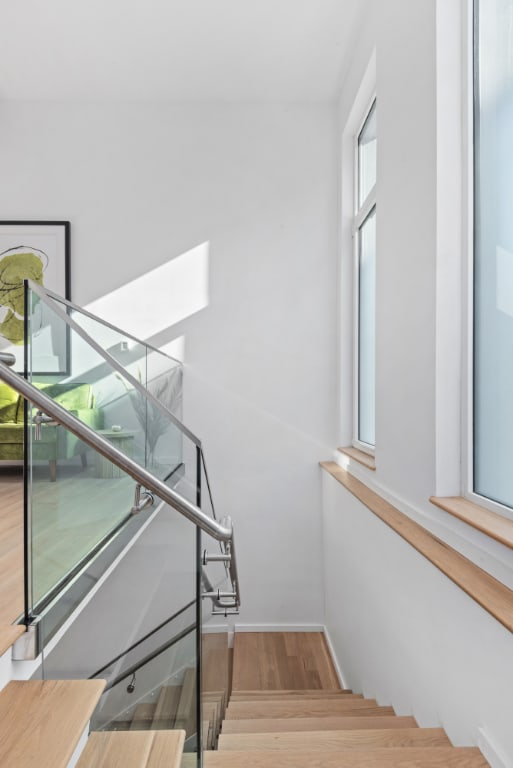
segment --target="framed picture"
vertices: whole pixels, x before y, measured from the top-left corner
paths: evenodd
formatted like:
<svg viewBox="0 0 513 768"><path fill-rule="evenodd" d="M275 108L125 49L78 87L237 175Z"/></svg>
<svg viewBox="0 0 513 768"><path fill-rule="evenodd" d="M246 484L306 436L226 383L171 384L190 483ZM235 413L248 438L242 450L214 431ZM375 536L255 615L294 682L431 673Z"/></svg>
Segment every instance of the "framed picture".
<svg viewBox="0 0 513 768"><path fill-rule="evenodd" d="M12 352L17 360L15 369L21 373L24 369L24 280L29 279L69 300L70 296L70 223L66 221L2 221L0 225L0 350ZM69 330L44 302L40 301L33 306L31 321L30 372L34 375L65 375L69 372L70 356Z"/></svg>

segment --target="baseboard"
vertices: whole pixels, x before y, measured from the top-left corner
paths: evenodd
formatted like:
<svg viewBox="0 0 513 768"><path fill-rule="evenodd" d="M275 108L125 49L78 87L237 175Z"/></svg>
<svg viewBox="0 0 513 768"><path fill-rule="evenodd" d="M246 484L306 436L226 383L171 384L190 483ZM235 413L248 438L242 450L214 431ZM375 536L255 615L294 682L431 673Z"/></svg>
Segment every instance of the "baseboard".
<svg viewBox="0 0 513 768"><path fill-rule="evenodd" d="M234 626L234 632L323 632L324 628L323 625L317 624L236 624Z"/></svg>
<svg viewBox="0 0 513 768"><path fill-rule="evenodd" d="M497 745L493 741L488 732L483 728L478 728L478 746L484 756L492 768L512 768L513 763Z"/></svg>
<svg viewBox="0 0 513 768"><path fill-rule="evenodd" d="M341 669L328 631L326 627L323 627L323 631L328 648L335 670L339 683L342 689L346 689L350 687L349 686L344 678L343 674Z"/></svg>

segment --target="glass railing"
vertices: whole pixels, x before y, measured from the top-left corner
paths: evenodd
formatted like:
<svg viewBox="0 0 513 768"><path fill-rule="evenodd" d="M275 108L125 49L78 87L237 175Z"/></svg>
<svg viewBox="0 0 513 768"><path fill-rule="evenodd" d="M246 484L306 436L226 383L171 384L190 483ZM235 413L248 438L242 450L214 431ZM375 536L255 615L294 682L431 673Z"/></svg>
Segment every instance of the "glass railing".
<svg viewBox="0 0 513 768"><path fill-rule="evenodd" d="M201 761L201 748L214 748L229 693L229 658L225 617L238 609L239 597L231 522L217 521L201 445L167 406L148 393L142 382L152 387L147 377L135 375L89 335L96 321L86 314L88 331L73 319L81 310L27 286L26 382L0 363L0 376L24 401L26 464L26 594L25 621L31 629L37 626L43 664L34 676L45 678L105 677L107 692L93 720L95 728L126 727L164 727L185 728L187 749ZM42 371L41 335L46 328L64 337L53 376ZM152 408L168 426L149 450ZM101 343L116 346L116 330L108 326ZM46 319L38 332L33 320L38 311ZM141 343L137 366L149 358ZM154 494L154 506L146 506L146 488ZM171 716L166 708L171 702L177 708Z"/></svg>
<svg viewBox="0 0 513 768"><path fill-rule="evenodd" d="M174 360L36 286L28 284L26 288L26 378L42 391L119 450L195 504L198 500L199 441L181 423L181 365ZM38 614L83 564L84 560L128 521L134 498L134 484L131 478L112 462L93 450L67 429L54 423L44 423L37 428L38 410L29 406L27 410L27 479L26 506L28 539L27 560L26 616Z"/></svg>

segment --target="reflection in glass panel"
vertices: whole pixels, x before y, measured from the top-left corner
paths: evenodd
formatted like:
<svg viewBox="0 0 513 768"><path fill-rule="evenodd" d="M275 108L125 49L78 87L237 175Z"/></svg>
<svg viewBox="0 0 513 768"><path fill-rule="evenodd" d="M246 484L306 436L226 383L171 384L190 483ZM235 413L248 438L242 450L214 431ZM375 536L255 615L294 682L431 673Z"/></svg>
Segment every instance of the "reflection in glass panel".
<svg viewBox="0 0 513 768"><path fill-rule="evenodd" d="M475 184L474 347L474 490L479 494L513 507L513 476L511 470L513 447L513 219L511 211L513 191L513 65L511 54L511 30L513 23L513 0L481 0L478 4L477 46L479 54L476 67Z"/></svg>
<svg viewBox="0 0 513 768"><path fill-rule="evenodd" d="M359 329L358 350L359 361L358 400L359 405L358 414L358 440L371 445L375 445L375 311L376 279L376 207L371 212L360 228L359 235L359 318L358 325Z"/></svg>
<svg viewBox="0 0 513 768"><path fill-rule="evenodd" d="M358 138L359 194L359 206L361 206L376 183L377 136L377 123L376 102L374 102Z"/></svg>

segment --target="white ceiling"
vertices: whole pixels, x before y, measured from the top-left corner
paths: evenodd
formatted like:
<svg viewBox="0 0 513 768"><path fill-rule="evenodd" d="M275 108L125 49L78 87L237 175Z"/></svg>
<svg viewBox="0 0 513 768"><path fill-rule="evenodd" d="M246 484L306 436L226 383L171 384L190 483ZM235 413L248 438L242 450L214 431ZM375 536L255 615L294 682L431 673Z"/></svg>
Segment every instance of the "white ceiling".
<svg viewBox="0 0 513 768"><path fill-rule="evenodd" d="M229 101L324 101L336 98L351 51L351 44L368 0L0 0L0 100L7 99Z"/></svg>

